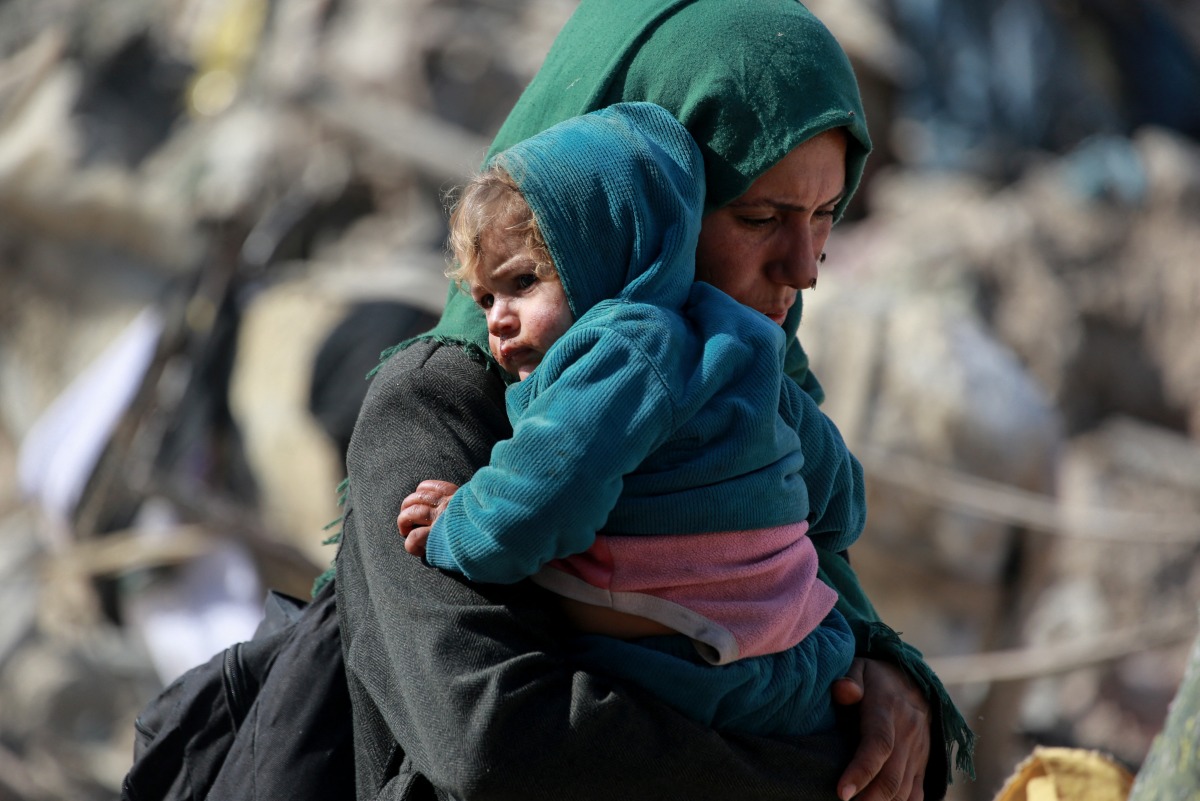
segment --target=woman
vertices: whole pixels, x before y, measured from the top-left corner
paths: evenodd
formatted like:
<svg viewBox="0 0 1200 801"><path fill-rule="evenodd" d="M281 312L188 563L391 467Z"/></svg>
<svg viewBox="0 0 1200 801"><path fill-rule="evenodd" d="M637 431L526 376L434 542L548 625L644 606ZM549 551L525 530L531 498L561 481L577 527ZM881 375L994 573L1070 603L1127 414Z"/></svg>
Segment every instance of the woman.
<svg viewBox="0 0 1200 801"><path fill-rule="evenodd" d="M857 737L815 736L788 743L749 737L721 737L640 694L573 666L561 649L563 624L540 591L530 585L478 586L424 566L400 548L395 523L402 499L428 475L463 484L486 461L494 443L510 435L503 399L504 383L488 356L485 323L470 298L451 290L442 319L430 334L401 348L380 368L360 415L347 462L350 480L337 573L337 591L354 713L359 798L817 798L913 799L942 797L948 774L944 724L961 722L953 708L936 702L940 686L915 652L904 646L875 617L843 555L821 552L823 577L840 592L839 607L853 623L861 657L833 691ZM799 290L814 285L823 242L857 186L870 145L856 84L846 56L827 30L799 4L786 0L760 2L583 0L493 144L493 153L569 117L621 101L648 100L668 108L693 133L706 160L707 209L697 253L698 274L741 302L774 317L793 335L800 320ZM828 212L789 203L791 189L812 170L829 167L798 146L833 128L845 130L844 188ZM797 342L789 353L788 374L819 400L822 393Z"/></svg>

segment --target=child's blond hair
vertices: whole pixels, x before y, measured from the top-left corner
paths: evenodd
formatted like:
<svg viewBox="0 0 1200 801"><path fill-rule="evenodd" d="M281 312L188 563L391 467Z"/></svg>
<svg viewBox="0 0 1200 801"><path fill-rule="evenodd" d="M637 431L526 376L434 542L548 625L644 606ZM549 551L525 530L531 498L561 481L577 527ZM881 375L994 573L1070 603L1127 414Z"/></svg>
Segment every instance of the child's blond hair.
<svg viewBox="0 0 1200 801"><path fill-rule="evenodd" d="M477 278L477 272L482 249L481 242L483 234L495 226L505 224L507 230L518 232L535 261L535 275L544 280L557 279L557 274L547 246L532 211L509 172L498 163L494 163L463 186L451 210L448 245L452 259L446 271L447 277L465 287Z"/></svg>

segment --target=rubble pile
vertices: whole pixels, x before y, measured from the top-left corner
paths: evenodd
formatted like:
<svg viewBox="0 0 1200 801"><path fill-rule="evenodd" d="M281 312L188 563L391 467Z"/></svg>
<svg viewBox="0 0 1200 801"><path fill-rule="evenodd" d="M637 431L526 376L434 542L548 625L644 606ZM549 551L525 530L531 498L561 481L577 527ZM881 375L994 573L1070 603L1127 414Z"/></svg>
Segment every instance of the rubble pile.
<svg viewBox="0 0 1200 801"><path fill-rule="evenodd" d="M342 456L368 371L385 347L430 325L445 295L443 194L477 166L488 142L575 5L575 0L119 0L7 0L0 7L0 604L0 800L114 799L131 756L134 714L168 680L254 629L267 586L302 597L333 555L326 526L337 519ZM1188 2L1141 3L1172 23L1164 30L1116 4L1008 3L1025 11L1000 18L990 2L955 15L955 1L812 0L856 62L877 146L863 191L830 242L819 293L807 293L801 336L828 396L825 407L864 461L871 521L853 560L882 616L932 659L980 735L980 782L953 788L957 799L988 799L1034 743L1101 748L1136 771L1184 672L1200 597L1200 167L1200 18ZM1001 68L990 70L992 109L954 102L975 85L933 62L920 37L957 23L964 47L991 22L1034 44L1062 36L1032 67L1040 83L1020 99ZM1125 57L1154 30L1180 82L1155 81L1153 94L1125 85L1151 65ZM1068 70L1069 43L1086 45ZM1072 95L1046 112L1038 101Z"/></svg>

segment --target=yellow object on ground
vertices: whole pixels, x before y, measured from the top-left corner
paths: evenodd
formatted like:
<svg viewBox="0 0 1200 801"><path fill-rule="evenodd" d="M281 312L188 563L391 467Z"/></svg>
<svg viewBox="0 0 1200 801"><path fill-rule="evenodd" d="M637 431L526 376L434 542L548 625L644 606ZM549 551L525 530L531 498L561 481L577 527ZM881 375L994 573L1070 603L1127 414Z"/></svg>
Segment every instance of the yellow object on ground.
<svg viewBox="0 0 1200 801"><path fill-rule="evenodd" d="M1124 767L1100 752L1071 748L1037 747L1016 769L996 796L995 801L1124 801L1128 798L1134 777Z"/></svg>

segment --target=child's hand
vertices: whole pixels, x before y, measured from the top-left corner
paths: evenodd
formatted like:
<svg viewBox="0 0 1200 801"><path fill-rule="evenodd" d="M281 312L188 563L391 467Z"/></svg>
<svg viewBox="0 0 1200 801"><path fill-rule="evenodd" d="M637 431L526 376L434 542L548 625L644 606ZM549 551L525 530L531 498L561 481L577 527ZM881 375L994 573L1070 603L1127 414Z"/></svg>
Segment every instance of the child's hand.
<svg viewBox="0 0 1200 801"><path fill-rule="evenodd" d="M403 500L397 522L399 531L405 542L407 552L423 558L430 529L459 487L452 483L436 480L421 481L414 492Z"/></svg>

